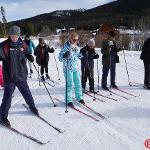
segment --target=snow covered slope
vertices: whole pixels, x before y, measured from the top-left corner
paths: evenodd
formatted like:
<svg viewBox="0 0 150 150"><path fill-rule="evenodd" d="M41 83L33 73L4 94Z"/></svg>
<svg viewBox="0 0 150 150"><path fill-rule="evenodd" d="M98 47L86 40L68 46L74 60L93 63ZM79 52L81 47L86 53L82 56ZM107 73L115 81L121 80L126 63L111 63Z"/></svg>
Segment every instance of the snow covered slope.
<svg viewBox="0 0 150 150"><path fill-rule="evenodd" d="M103 120L90 111L75 103L76 107L93 116L100 120L97 122L71 109L68 109L69 113L65 113L65 107L63 103L54 100L57 105L58 106L54 108L52 103L43 85L39 87L38 76L35 70L32 79L27 79L37 107L41 115L45 118L52 124L66 131L61 134L58 133L52 128L33 115L22 106L24 101L17 88L14 94L14 98L12 100L12 106L9 113L9 119L11 122L12 126L25 133L41 140L44 142L50 141L48 144L41 146L21 136L16 134L1 126L0 127L0 150L145 150L144 141L150 137L150 99L149 101L150 91L143 89L142 85L133 86L129 87L126 73L123 53L120 51L120 64L117 64L117 83L121 89L138 96L139 97L135 97L116 91L120 95L127 97L128 100L113 94L110 96L119 100L115 101L97 96L105 102L95 101L91 98L85 95L84 97L86 104L94 109L108 118L107 120ZM59 83L55 87L47 86L53 98L57 98L64 102L65 83L62 68L62 64L58 62L61 81L58 80L57 72L53 54L50 54L49 71L51 78ZM140 53L138 52L125 51L130 77L130 81L134 82L143 83L143 77L144 71L142 62L139 58ZM95 61L95 86L97 90L97 73L97 61ZM101 55L100 57L99 63L100 79L101 81L101 72L102 68L101 61ZM100 89L100 93L109 96L110 94ZM57 59L60 49L59 48L54 52ZM3 92L1 89L0 94L0 101L1 101Z"/></svg>

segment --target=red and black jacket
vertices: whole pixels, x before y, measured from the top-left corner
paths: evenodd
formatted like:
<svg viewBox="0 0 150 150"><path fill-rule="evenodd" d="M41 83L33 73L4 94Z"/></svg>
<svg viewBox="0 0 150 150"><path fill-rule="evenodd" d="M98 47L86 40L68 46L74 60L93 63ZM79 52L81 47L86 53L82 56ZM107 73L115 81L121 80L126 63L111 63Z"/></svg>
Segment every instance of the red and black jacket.
<svg viewBox="0 0 150 150"><path fill-rule="evenodd" d="M23 81L27 79L28 73L26 63L26 58L28 58L28 49L27 45L23 42L21 38L20 37L16 43L15 43L11 41L10 36L8 39L1 43L0 44L0 59L3 63L3 74L4 82L12 82Z"/></svg>
<svg viewBox="0 0 150 150"><path fill-rule="evenodd" d="M49 53L53 53L54 51L54 49L49 47L46 43L44 46L42 46L39 44L36 48L35 52L34 53L35 57L36 55L36 61L38 65L41 65L43 63L48 63L49 59Z"/></svg>

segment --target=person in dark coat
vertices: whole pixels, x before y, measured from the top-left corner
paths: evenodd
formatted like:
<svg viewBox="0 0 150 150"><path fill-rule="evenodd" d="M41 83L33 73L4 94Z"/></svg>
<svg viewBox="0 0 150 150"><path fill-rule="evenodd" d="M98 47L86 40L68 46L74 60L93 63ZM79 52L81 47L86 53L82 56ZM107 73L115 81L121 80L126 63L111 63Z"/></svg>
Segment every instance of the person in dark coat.
<svg viewBox="0 0 150 150"><path fill-rule="evenodd" d="M81 64L82 80L82 86L83 92L86 92L86 87L87 77L89 80L90 92L94 92L94 59L98 59L99 57L99 56L95 51L94 46L95 48L95 43L94 39L90 39L85 47L83 47L80 51L80 52L83 57L81 59Z"/></svg>
<svg viewBox="0 0 150 150"><path fill-rule="evenodd" d="M145 72L144 79L144 87L148 89L150 89L150 38L148 38L144 43L143 47L142 48L142 52L140 58L142 60L143 60Z"/></svg>
<svg viewBox="0 0 150 150"><path fill-rule="evenodd" d="M119 63L119 56L116 54L122 49L118 48L117 49L116 43L114 39L114 38L116 35L114 31L110 31L108 34L108 35L107 39L103 40L101 52L102 52L102 66L103 64L102 73L102 88L105 90L109 90L109 88L107 86L107 79L109 70L110 70L111 82L111 87L116 88L118 88L115 82L116 72L116 63Z"/></svg>
<svg viewBox="0 0 150 150"><path fill-rule="evenodd" d="M35 106L33 98L28 86L27 79L28 73L26 63L26 57L29 61L33 62L34 61L34 57L31 55L29 53L27 45L24 43L20 37L20 27L16 26L12 26L9 30L9 35L10 35L8 39L1 43L0 44L0 60L1 60L3 64L3 68L4 88L4 93L1 106L1 117L0 122L5 125L7 126L11 126L9 120L7 119L8 117L8 112L11 106L12 95L16 87L16 85L24 98L30 109L34 114L38 115L38 111Z"/></svg>
<svg viewBox="0 0 150 150"><path fill-rule="evenodd" d="M45 42L43 38L39 38L39 42L38 46L37 46L35 51L34 54L36 57L36 61L39 66L41 66L41 71L40 69L41 75L41 80L44 81L45 81L44 75L44 71L45 69L46 77L47 79L51 79L50 78L48 74L48 67L49 57L49 53L53 53L54 52L54 48L50 48Z"/></svg>

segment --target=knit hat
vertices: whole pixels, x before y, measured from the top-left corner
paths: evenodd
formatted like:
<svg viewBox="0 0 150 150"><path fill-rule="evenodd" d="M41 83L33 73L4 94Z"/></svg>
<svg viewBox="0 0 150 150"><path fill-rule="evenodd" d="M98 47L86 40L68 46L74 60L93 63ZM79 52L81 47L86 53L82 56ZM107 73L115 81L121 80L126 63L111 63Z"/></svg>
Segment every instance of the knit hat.
<svg viewBox="0 0 150 150"><path fill-rule="evenodd" d="M21 30L19 26L14 26L16 25L12 26L11 26L9 30L9 35L16 35L20 36L21 32Z"/></svg>
<svg viewBox="0 0 150 150"><path fill-rule="evenodd" d="M43 38L39 38L39 44L44 43L45 43Z"/></svg>
<svg viewBox="0 0 150 150"><path fill-rule="evenodd" d="M115 31L111 31L108 33L111 37L115 37L116 35Z"/></svg>
<svg viewBox="0 0 150 150"><path fill-rule="evenodd" d="M114 30L113 26L110 24L106 24L108 23L104 24L101 24L100 27L100 31L103 32L107 32L107 33Z"/></svg>
<svg viewBox="0 0 150 150"><path fill-rule="evenodd" d="M94 47L95 45L95 40L94 39L90 39L87 43L88 46L90 47Z"/></svg>
<svg viewBox="0 0 150 150"><path fill-rule="evenodd" d="M27 38L30 38L30 35L28 34L27 33L25 37Z"/></svg>

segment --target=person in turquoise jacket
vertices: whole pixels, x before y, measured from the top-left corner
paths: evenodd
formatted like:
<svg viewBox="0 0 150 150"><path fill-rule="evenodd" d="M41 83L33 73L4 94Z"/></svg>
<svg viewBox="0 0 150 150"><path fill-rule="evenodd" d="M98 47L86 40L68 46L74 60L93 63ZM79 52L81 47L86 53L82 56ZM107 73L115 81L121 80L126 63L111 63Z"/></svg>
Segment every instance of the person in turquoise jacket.
<svg viewBox="0 0 150 150"><path fill-rule="evenodd" d="M33 42L30 38L30 35L27 34L24 41L26 41L24 42L28 45L29 51L29 53L32 55L34 52L36 47L35 46ZM33 73L32 64L32 63L28 61L30 72L31 75Z"/></svg>
<svg viewBox="0 0 150 150"><path fill-rule="evenodd" d="M70 39L69 41L65 42L63 47L60 53L59 54L59 59L62 63L63 61L63 67L65 79L67 80L66 85L67 90L66 91L65 98L68 105L68 106L72 107L74 106L72 102L72 93L73 83L75 87L75 96L77 101L83 104L85 104L85 103L82 97L82 90L81 81L80 70L78 66L78 60L82 57L77 47L77 42L79 38L78 34L74 32L74 33L71 34Z"/></svg>

